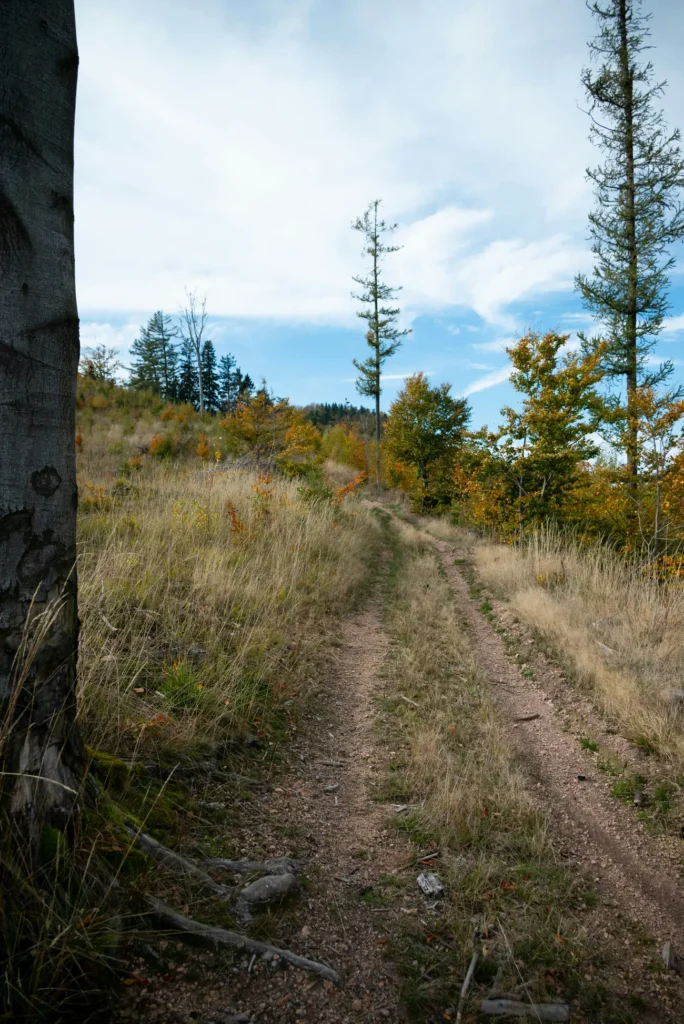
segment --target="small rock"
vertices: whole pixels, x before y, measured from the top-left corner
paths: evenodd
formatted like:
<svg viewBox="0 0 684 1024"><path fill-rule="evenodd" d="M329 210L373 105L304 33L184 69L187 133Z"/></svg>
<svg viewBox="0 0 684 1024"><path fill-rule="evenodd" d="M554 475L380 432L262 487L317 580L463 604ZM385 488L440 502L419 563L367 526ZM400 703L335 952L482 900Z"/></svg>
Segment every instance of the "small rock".
<svg viewBox="0 0 684 1024"><path fill-rule="evenodd" d="M340 788L340 783L334 783L336 784L331 784L324 787L324 793L336 793Z"/></svg>
<svg viewBox="0 0 684 1024"><path fill-rule="evenodd" d="M248 885L240 894L236 906L237 913L245 920L251 920L251 911L256 906L272 902L284 896L297 887L297 879L292 873L265 876Z"/></svg>
<svg viewBox="0 0 684 1024"><path fill-rule="evenodd" d="M308 925L304 925L302 928L300 933L303 938L307 938L310 937L311 933L311 929Z"/></svg>
<svg viewBox="0 0 684 1024"><path fill-rule="evenodd" d="M586 780L586 776L583 774L578 774L577 776L577 780L580 781L584 781Z"/></svg>
<svg viewBox="0 0 684 1024"><path fill-rule="evenodd" d="M440 880L435 874L428 872L424 872L419 875L417 879L417 884L426 896L434 898L441 898L444 894L444 888Z"/></svg>
<svg viewBox="0 0 684 1024"><path fill-rule="evenodd" d="M359 999L354 999L352 1002L352 1010L359 1013L363 1008L363 1002Z"/></svg>
<svg viewBox="0 0 684 1024"><path fill-rule="evenodd" d="M645 802L645 794L641 791L636 791L634 795L633 802L635 806L640 807L644 806Z"/></svg>

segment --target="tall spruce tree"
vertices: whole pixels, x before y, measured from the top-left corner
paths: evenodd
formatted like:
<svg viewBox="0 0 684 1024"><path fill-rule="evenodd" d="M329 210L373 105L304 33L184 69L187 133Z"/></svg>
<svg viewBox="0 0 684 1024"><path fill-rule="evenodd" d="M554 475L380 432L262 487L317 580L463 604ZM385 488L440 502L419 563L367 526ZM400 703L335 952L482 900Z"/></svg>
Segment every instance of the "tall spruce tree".
<svg viewBox="0 0 684 1024"><path fill-rule="evenodd" d="M206 340L203 345L201 359L204 406L206 411L213 413L218 411L220 403L220 384L215 349L211 340Z"/></svg>
<svg viewBox="0 0 684 1024"><path fill-rule="evenodd" d="M381 413L380 408L382 365L400 346L402 337L410 333L410 329L399 330L396 325L400 311L398 307L390 305L399 289L388 285L381 280L381 263L384 256L401 248L383 243L383 236L390 234L396 229L397 224L389 225L377 216L381 200L377 199L371 202L362 217L358 218L351 227L364 235L363 254L370 257L370 267L366 276L356 276L352 279L364 289L360 294L352 293L352 297L361 302L364 307L356 313L369 324L366 339L372 353L362 363L354 359L353 364L360 373L355 385L360 394L373 398L375 402L376 469L377 484L381 481L380 462Z"/></svg>
<svg viewBox="0 0 684 1024"><path fill-rule="evenodd" d="M131 367L131 375L130 382L132 387L149 389L160 395L166 401L172 402L177 400L178 382L178 353L175 342L178 335L178 328L174 325L171 317L160 310L154 313L133 344L131 351L135 361Z"/></svg>
<svg viewBox="0 0 684 1024"><path fill-rule="evenodd" d="M129 383L131 387L137 390L148 390L160 395L162 387L162 370L158 345L156 340L148 334L147 328L141 328L140 334L132 343L130 352L132 360L131 362Z"/></svg>
<svg viewBox="0 0 684 1024"><path fill-rule="evenodd" d="M194 350L189 341L183 340L178 375L177 401L184 403L189 403L198 408L199 402L199 393L198 376Z"/></svg>
<svg viewBox="0 0 684 1024"><path fill-rule="evenodd" d="M241 391L243 378L235 359L230 353L220 358L219 365L219 401L221 409L229 413L235 409Z"/></svg>
<svg viewBox="0 0 684 1024"><path fill-rule="evenodd" d="M255 390L255 386L253 381L249 374L242 375L238 369L239 378L238 389L239 387L238 394L243 401L249 401L252 397Z"/></svg>
<svg viewBox="0 0 684 1024"><path fill-rule="evenodd" d="M639 490L638 389L656 385L668 377L673 367L667 362L654 371L649 370L647 357L653 348L668 308L668 273L675 262L667 249L684 236L684 208L678 197L684 182L684 164L679 146L680 133L669 129L655 104L667 83L654 81L652 62L639 59L648 46L650 16L641 13L641 0L610 0L602 4L593 0L589 5L599 24L598 36L588 45L597 69L585 69L581 78L590 102L590 138L605 154L604 164L586 172L594 187L596 206L589 219L595 264L592 276L579 275L575 281L587 308L594 315L608 343L603 365L609 377L623 381L627 402L615 401L615 411L627 425L624 433L632 525L636 524ZM582 338L588 351L598 344L598 338Z"/></svg>

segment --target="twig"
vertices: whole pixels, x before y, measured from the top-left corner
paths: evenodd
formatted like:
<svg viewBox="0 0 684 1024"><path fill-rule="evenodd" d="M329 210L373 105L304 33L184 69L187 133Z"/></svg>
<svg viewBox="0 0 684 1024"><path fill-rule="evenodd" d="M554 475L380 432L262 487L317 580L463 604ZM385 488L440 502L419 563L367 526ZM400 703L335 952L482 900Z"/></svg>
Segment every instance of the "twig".
<svg viewBox="0 0 684 1024"><path fill-rule="evenodd" d="M177 913L161 901L148 896L147 901L152 909L153 917L159 928L176 933L179 939L211 949L230 948L260 955L267 954L275 955L293 966L316 974L336 985L342 985L342 976L331 967L298 955L290 951L211 925L206 925Z"/></svg>
<svg viewBox="0 0 684 1024"><path fill-rule="evenodd" d="M400 694L399 697L409 704L418 708L419 704L415 701L409 698L402 694Z"/></svg>
<svg viewBox="0 0 684 1024"><path fill-rule="evenodd" d="M461 1024L462 1018L462 1014L469 988L471 984L475 969L479 956L479 950L474 950L472 957L462 986L457 1009L456 1024Z"/></svg>
<svg viewBox="0 0 684 1024"><path fill-rule="evenodd" d="M417 859L412 863L419 864L425 863L441 855L441 849L437 849Z"/></svg>
<svg viewBox="0 0 684 1024"><path fill-rule="evenodd" d="M533 713L526 715L517 717L512 720L516 723L533 721L541 717L539 713Z"/></svg>

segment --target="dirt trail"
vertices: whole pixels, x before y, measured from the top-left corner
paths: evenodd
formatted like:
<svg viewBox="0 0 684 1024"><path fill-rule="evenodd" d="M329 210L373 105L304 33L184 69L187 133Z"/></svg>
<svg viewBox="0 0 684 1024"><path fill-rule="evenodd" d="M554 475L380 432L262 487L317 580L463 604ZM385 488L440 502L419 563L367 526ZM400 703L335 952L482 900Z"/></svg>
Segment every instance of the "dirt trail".
<svg viewBox="0 0 684 1024"><path fill-rule="evenodd" d="M609 896L609 906L645 927L659 943L670 939L681 954L684 921L684 895L671 858L659 856L658 842L642 832L630 812L610 795L608 783L585 751L581 750L575 736L567 731L557 710L553 685L547 686L542 672L534 682L523 676L519 665L507 654L501 634L496 633L471 596L469 584L454 560L468 554L443 541L435 541L444 570L457 598L475 653L489 680L502 716L511 724L511 736L536 787L536 797L552 821L564 854L595 881L597 887Z"/></svg>
<svg viewBox="0 0 684 1024"><path fill-rule="evenodd" d="M367 905L362 891L411 856L409 842L384 825L389 808L372 800L384 761L374 745L374 694L388 647L376 594L366 607L343 624L331 671L298 727L298 738L289 745L287 765L253 809L253 820L240 836L245 853L254 850L255 843L277 855L293 851L305 861L306 884L289 905L276 910L267 925L270 942L335 967L345 978L341 988L273 961L242 959L218 961L200 954L188 971L196 980L176 975L145 992L146 1012L136 992L120 1017L187 1024L193 1021L220 1023L242 1013L253 1024L307 1020L340 1024L390 1021L397 1024L405 1019L399 1004L399 983L382 952L396 911Z"/></svg>

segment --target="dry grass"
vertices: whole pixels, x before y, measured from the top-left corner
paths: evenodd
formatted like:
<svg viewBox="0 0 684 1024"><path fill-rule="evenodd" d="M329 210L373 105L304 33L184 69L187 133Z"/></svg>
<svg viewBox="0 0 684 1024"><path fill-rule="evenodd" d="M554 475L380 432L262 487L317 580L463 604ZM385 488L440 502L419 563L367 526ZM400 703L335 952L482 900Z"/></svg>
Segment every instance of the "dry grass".
<svg viewBox="0 0 684 1024"><path fill-rule="evenodd" d="M549 532L536 537L522 550L486 543L474 546L474 562L483 582L496 594L506 599L519 617L547 639L578 683L592 692L629 738L647 748L654 748L671 760L677 772L684 770L684 739L678 701L673 701L673 691L682 684L684 673L684 589L678 584L662 585L635 566L600 548L583 548Z"/></svg>
<svg viewBox="0 0 684 1024"><path fill-rule="evenodd" d="M298 489L298 484L285 478L271 479L243 470L204 471L200 459L180 464L147 461L125 481L85 487L106 462L94 445L79 468L82 494L80 525L80 612L82 620L80 671L80 713L88 743L111 752L134 743L191 746L195 741L246 728L259 732L266 710L299 697L323 657L333 615L342 612L362 586L378 530L369 515L352 497L339 506Z"/></svg>
<svg viewBox="0 0 684 1024"><path fill-rule="evenodd" d="M395 937L395 953L406 979L405 995L414 1019L440 1019L445 1007L454 1006L473 947L473 922L481 929L481 954L474 992L486 991L496 974L501 991L521 991L522 997L552 998L573 989L585 952L583 930L573 915L586 897L581 883L560 865L552 846L546 820L535 807L460 621L452 593L441 572L433 547L422 531L402 522L395 525L394 599L388 624L394 643L386 674L393 680L384 697L380 724L393 751L384 797L413 805L414 811L392 820L412 836L419 849L438 847L442 854L434 866L445 886L447 898L427 921L407 923L405 935ZM445 956L443 942L453 951Z"/></svg>
<svg viewBox="0 0 684 1024"><path fill-rule="evenodd" d="M441 576L433 550L424 550L424 542L411 526L402 525L399 530L403 545L409 540L414 550L397 582L397 604L391 628L398 642L393 668L404 694L418 699L423 712L411 737L411 774L417 790L425 795L423 809L425 820L445 839L478 848L498 825L495 817L482 813L483 807L490 807L527 832L532 828L533 841L543 847L545 830L534 814L521 774L514 764L511 750L459 621L448 584Z"/></svg>

